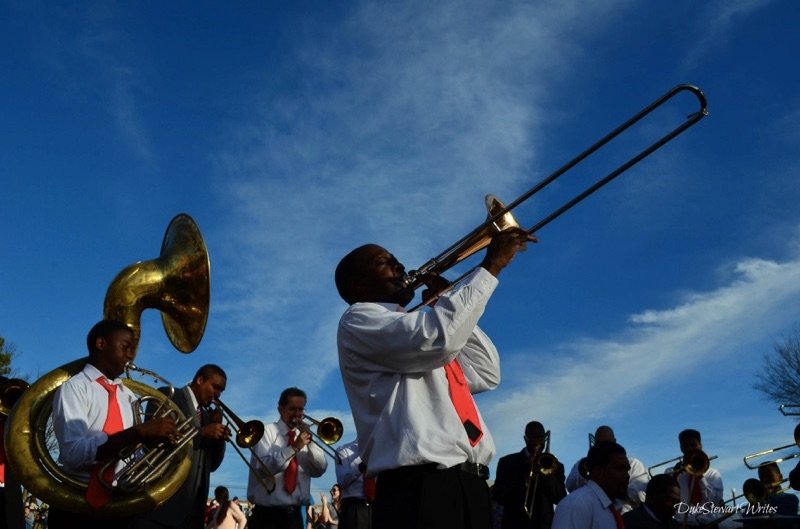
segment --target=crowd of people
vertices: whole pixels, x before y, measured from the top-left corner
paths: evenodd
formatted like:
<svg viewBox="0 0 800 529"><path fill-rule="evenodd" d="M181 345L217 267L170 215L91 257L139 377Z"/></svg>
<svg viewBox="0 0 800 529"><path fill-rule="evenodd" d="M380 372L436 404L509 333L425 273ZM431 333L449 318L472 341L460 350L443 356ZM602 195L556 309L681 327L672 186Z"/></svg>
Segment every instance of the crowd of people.
<svg viewBox="0 0 800 529"><path fill-rule="evenodd" d="M278 420L266 425L251 454L246 505L231 498L225 486L214 490L213 509L207 509L210 475L221 464L230 430L208 411L227 386L224 369L212 363L201 367L188 385L169 396L191 424L191 464L188 476L173 495L158 507L144 513L122 513L109 522L103 511L115 494L114 480L125 464L114 460L120 449L134 443L171 445L187 435L171 416L148 413L144 421L134 421L131 410L136 397L119 378L136 353L133 331L123 322L103 319L87 333L88 363L57 390L53 402L53 424L63 470L87 484L85 497L71 505L50 506L49 527L58 529L114 527L118 529L315 529L335 527L342 529L486 529L490 528L585 529L634 529L707 528L724 518L721 475L704 460L700 432L688 429L678 434L682 457L677 466L653 477L639 460L629 456L608 425L598 428L586 457L569 471L548 452L549 432L536 420L526 425L522 451L499 458L493 484L488 480L496 446L472 395L494 389L500 383L500 357L494 343L477 324L499 282L498 275L535 238L522 229L512 228L494 234L481 263L456 284L447 283L434 268L410 274L387 249L375 244L360 246L342 258L335 271L335 287L348 306L340 320L337 338L340 371L356 428L356 438L338 448L334 461L337 484L313 506L311 480L323 476L330 462L304 421L307 395L300 387L286 387L277 398ZM780 504L786 513L797 516L797 502L777 497L776 477L764 467L762 500L769 509ZM419 284L424 285L422 310L406 310Z"/></svg>

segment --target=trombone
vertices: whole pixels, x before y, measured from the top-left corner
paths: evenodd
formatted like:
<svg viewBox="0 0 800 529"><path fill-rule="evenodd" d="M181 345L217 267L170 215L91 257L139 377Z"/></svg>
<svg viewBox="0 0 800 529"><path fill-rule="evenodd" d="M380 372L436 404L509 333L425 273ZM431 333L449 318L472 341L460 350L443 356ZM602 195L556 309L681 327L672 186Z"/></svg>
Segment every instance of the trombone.
<svg viewBox="0 0 800 529"><path fill-rule="evenodd" d="M342 462L339 455L331 446L340 440L343 434L343 426L340 420L334 417L329 417L319 420L313 418L305 414L302 420L296 421L295 426L302 431L307 431L311 436L314 443L327 455L333 458L338 463ZM316 433L311 430L312 425L316 425Z"/></svg>
<svg viewBox="0 0 800 529"><path fill-rule="evenodd" d="M756 469L765 464L772 463L780 463L787 460L800 457L800 451L795 451L795 452L783 457L768 461L763 461L758 464L754 464L750 463L751 460L790 448L797 448L800 444L800 423L794 428L794 443L775 448L770 449L744 456L744 463L747 468L752 469Z"/></svg>
<svg viewBox="0 0 800 529"><path fill-rule="evenodd" d="M788 478L782 480L772 484L766 485L756 478L748 478L743 485L743 494L750 504L755 504L767 502L770 495L786 492L790 487L781 488L782 484L788 481Z"/></svg>
<svg viewBox="0 0 800 529"><path fill-rule="evenodd" d="M702 477L708 469L710 465L710 461L717 458L719 456L707 456L701 449L689 450L686 454L648 467L647 472L650 477L653 478L653 469L666 465L673 462L678 462L674 466L671 472L676 473L685 472L693 477Z"/></svg>
<svg viewBox="0 0 800 529"><path fill-rule="evenodd" d="M486 196L487 220L439 254L408 274L404 280L406 287L415 289L421 286L426 275L433 273L442 273L488 245L494 234L512 227L518 227L518 224L510 212L520 204L581 162L679 93L685 91L692 93L697 99L700 107L697 111L689 115L685 121L602 178L546 216L526 231L532 235L593 193L670 141L708 115L707 102L704 93L697 87L686 83L676 86L600 139L588 148L507 205L491 195ZM444 290L439 295L452 288L469 274L471 270L455 280ZM438 296L432 296L428 301L410 309L410 311L434 302Z"/></svg>
<svg viewBox="0 0 800 529"><path fill-rule="evenodd" d="M228 426L235 434L235 442L229 437L225 439L232 444L234 449L266 491L271 494L274 490L276 481L273 474L262 460L252 451L252 447L260 441L264 434L265 427L263 422L257 420L243 421L228 407L220 399L215 399L214 403L216 407L220 417L220 421L224 418ZM254 468L239 448L245 448L250 450L254 460L259 465L259 469Z"/></svg>
<svg viewBox="0 0 800 529"><path fill-rule="evenodd" d="M583 479L588 481L590 476L588 465L588 457L584 457L579 460L578 466L578 470L580 475ZM589 432L588 436L589 446L589 450L595 445L596 441L595 435Z"/></svg>
<svg viewBox="0 0 800 529"><path fill-rule="evenodd" d="M800 404L783 404L779 406L779 411L785 416L796 416L800 415ZM794 411L787 411L792 410Z"/></svg>
<svg viewBox="0 0 800 529"><path fill-rule="evenodd" d="M554 455L550 453L550 431L545 432L545 444L544 449L536 454L532 459L528 475L526 488L523 508L526 515L529 519L533 517L536 493L540 476L548 476L552 474L557 470L559 463L558 459Z"/></svg>

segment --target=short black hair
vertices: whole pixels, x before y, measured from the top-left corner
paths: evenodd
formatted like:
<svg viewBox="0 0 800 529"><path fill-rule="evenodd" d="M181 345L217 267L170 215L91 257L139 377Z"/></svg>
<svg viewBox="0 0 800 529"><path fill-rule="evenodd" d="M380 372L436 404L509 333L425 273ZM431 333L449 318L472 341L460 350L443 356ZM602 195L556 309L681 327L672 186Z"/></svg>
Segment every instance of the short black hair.
<svg viewBox="0 0 800 529"><path fill-rule="evenodd" d="M545 435L546 433L544 426L540 422L536 421L531 421L526 425L525 432L525 437L540 437Z"/></svg>
<svg viewBox="0 0 800 529"><path fill-rule="evenodd" d="M90 330L87 335L87 348L90 356L96 353L95 347L97 338L102 337L107 338L114 333L123 330L133 333L133 329L125 323L117 320L109 319L104 319L95 324Z"/></svg>
<svg viewBox="0 0 800 529"><path fill-rule="evenodd" d="M590 472L595 468L608 466L611 456L615 454L627 455L624 447L615 442L605 441L601 441L592 446L589 450L587 456L587 465Z"/></svg>
<svg viewBox="0 0 800 529"><path fill-rule="evenodd" d="M296 387L291 387L283 390L280 395L278 405L285 406L288 402L289 397L301 397L307 401L306 393L302 390Z"/></svg>
<svg viewBox="0 0 800 529"><path fill-rule="evenodd" d="M685 429L679 433L678 438L681 443L689 439L694 439L701 443L701 435L699 431L694 429Z"/></svg>
<svg viewBox="0 0 800 529"><path fill-rule="evenodd" d="M194 382L200 377L207 379L213 375L219 375L227 380L227 376L224 370L219 366L215 364L205 364L199 368L191 382Z"/></svg>
<svg viewBox="0 0 800 529"><path fill-rule="evenodd" d="M369 243L360 246L352 250L340 260L335 270L335 282L337 290L341 298L350 305L356 302L350 289L349 280L354 276L361 272L361 267L360 254L366 247L376 246L375 244Z"/></svg>
<svg viewBox="0 0 800 529"><path fill-rule="evenodd" d="M610 435L610 437L615 439L614 431L610 426L606 425L601 425L596 429L595 434L595 438L600 437L604 435Z"/></svg>
<svg viewBox="0 0 800 529"><path fill-rule="evenodd" d="M658 474L652 477L648 482L646 488L646 496L651 498L658 495L665 495L670 487L679 487L679 484L676 478L671 474Z"/></svg>

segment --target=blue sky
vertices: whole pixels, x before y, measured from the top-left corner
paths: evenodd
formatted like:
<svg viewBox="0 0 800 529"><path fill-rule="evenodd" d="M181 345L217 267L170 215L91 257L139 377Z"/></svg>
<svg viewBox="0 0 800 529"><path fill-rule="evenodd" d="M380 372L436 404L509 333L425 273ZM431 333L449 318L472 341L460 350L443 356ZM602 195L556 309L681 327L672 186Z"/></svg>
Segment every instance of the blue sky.
<svg viewBox="0 0 800 529"><path fill-rule="evenodd" d="M204 234L212 262L212 306L205 337L195 353L185 356L170 347L155 310L144 312L138 363L182 385L203 362L221 363L231 377L223 400L243 418L275 421L277 394L291 384L308 390L310 415L342 417L348 440L355 433L337 366L335 328L344 307L333 286L333 270L341 255L364 242L380 242L413 269L481 223L486 192L510 201L653 100L681 82L698 85L708 96L710 116L539 233L541 242L517 258L505 272L481 322L502 353L503 381L498 389L477 398L502 454L520 450L525 422L540 419L552 432L552 451L569 467L585 453L588 432L609 423L628 452L648 465L678 455L676 433L687 426L699 429L729 492L753 474L741 464L744 454L790 443L794 424L752 388L764 354L797 326L800 295L800 141L799 8L794 2L760 0L647 2L562 0L555 2L275 2L4 2L0 7L0 185L3 209L0 335L17 346L16 371L32 379L84 354L85 333L101 316L106 288L119 270L136 261L156 258L168 220L181 211L193 216ZM696 99L680 96L635 129L519 207L514 214L524 226L535 222L697 109ZM231 450L212 481L244 495L245 467ZM331 471L313 485L325 491L334 480Z"/></svg>

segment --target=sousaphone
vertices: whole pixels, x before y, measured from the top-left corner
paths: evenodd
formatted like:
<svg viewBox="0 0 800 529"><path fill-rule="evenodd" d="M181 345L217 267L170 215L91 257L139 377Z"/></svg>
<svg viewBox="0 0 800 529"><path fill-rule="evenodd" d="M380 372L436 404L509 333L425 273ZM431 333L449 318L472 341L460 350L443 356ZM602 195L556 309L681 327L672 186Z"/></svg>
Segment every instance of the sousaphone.
<svg viewBox="0 0 800 529"><path fill-rule="evenodd" d="M114 490L108 503L94 512L85 501L86 483L65 474L55 460L48 446L54 444L48 435L48 424L55 392L61 384L82 370L88 358L82 358L59 367L40 378L25 391L11 410L5 430L5 445L9 464L23 486L35 496L49 504L64 510L106 518L126 517L153 510L173 495L187 478L191 467L190 446L184 446L172 455L169 466L155 478L134 492L126 493ZM181 214L173 218L166 231L158 258L133 264L122 270L109 285L104 304L104 318L122 321L134 331L134 350L140 337L140 318L143 309L152 308L160 310L166 334L176 349L189 354L199 345L205 329L210 301L210 267L207 249L197 225L189 215ZM138 395L164 399L164 395L156 389L137 381L126 379L124 384ZM168 401L181 417L180 410Z"/></svg>

